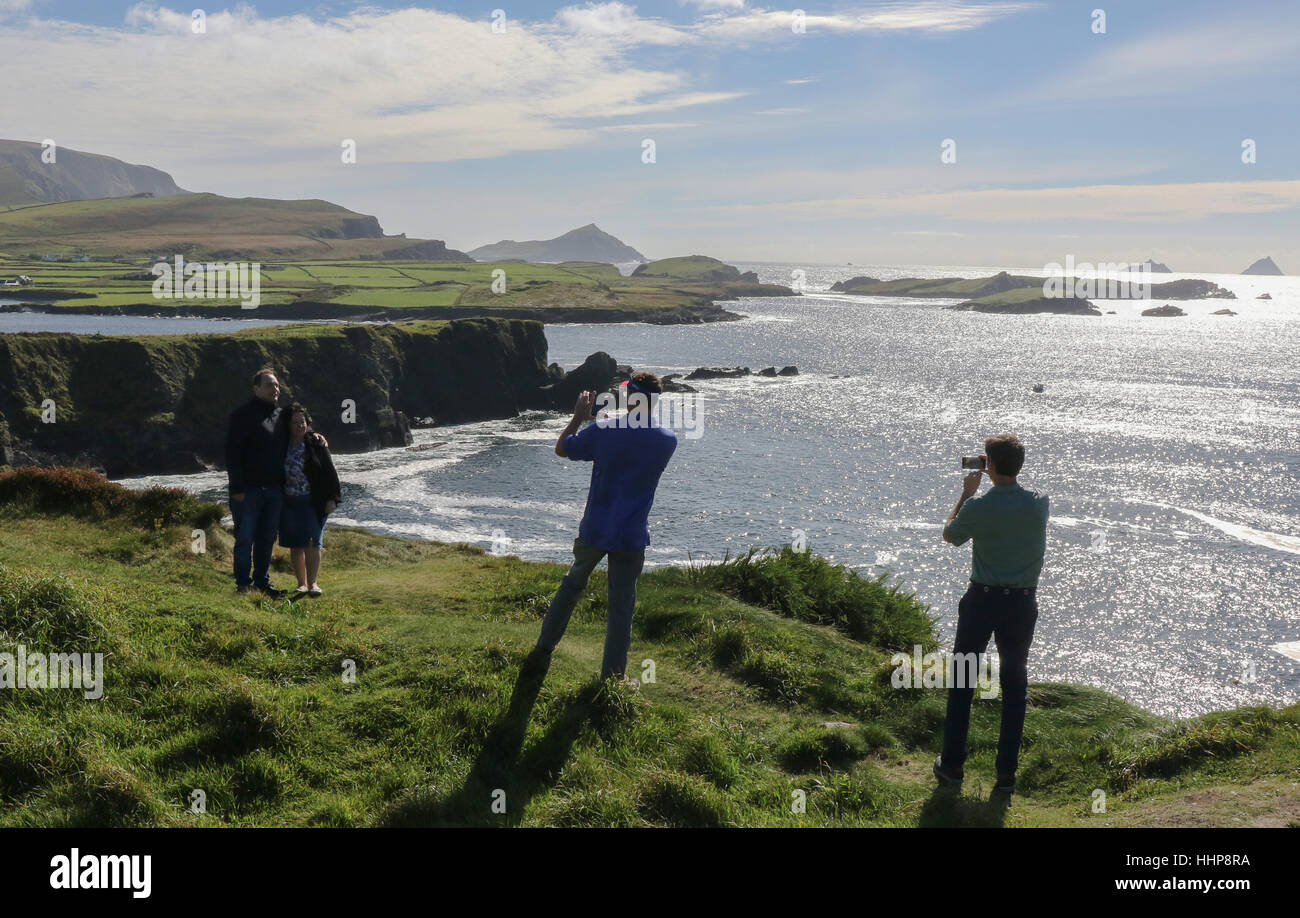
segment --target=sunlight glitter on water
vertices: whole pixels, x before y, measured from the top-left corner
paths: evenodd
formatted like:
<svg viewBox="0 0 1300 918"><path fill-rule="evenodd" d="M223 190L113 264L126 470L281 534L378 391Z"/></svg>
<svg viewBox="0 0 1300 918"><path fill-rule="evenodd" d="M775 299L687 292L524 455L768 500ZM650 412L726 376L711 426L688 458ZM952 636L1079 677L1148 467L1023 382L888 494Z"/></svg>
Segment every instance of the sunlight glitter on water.
<svg viewBox="0 0 1300 918"><path fill-rule="evenodd" d="M1300 695L1300 661L1276 649L1300 639L1300 487L1300 388L1294 368L1300 349L1300 278L1205 277L1239 293L1235 317L1210 316L1223 300L1184 303L1185 318L1007 316L948 311L939 303L842 296L749 299L723 305L757 320L697 326L550 326L550 359L572 368L596 349L657 372L686 372L699 365L800 366L799 378L700 382L705 435L681 440L655 500L649 563L677 563L790 542L794 528L807 531L811 549L872 576L884 573L931 605L943 640L950 641L970 553L941 542L938 528L959 490L958 456L979 451L984 435L1012 428L1030 447L1022 482L1051 494L1053 515L1031 678L1081 682L1112 690L1150 710L1179 717L1243 704L1288 702ZM585 500L589 468L554 457L550 444L564 421L558 414L532 413L517 419L416 432L420 444L444 443L428 451L392 450L339 458L345 498L339 521L425 538L473 541L487 549L494 532L506 533L511 554L565 563ZM986 276L998 269L805 268L814 289L851 276ZM765 280L788 283L790 265L742 265ZM186 485L220 497L222 475L185 477ZM1267 283L1272 301L1246 299Z"/></svg>

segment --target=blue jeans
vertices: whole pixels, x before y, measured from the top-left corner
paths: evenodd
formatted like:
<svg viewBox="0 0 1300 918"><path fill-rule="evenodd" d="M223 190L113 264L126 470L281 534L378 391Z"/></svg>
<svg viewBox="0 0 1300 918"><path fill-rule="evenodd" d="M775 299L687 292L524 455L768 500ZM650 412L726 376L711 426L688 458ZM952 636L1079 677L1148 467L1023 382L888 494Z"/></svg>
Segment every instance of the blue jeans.
<svg viewBox="0 0 1300 918"><path fill-rule="evenodd" d="M230 500L235 538L233 553L234 576L238 587L254 584L261 586L269 583L269 566L279 526L283 496L281 487L250 487L245 488L243 501ZM253 571L249 579L250 557Z"/></svg>
<svg viewBox="0 0 1300 918"><path fill-rule="evenodd" d="M632 552L609 552L575 538L574 547L575 561L565 576L546 614L537 646L548 651L553 650L563 636L575 605L586 586L592 571L604 556L608 554L608 618L601 677L624 676L631 637L631 629L636 600L636 584L644 563L644 550Z"/></svg>
<svg viewBox="0 0 1300 918"><path fill-rule="evenodd" d="M960 602L954 654L983 654L992 635L999 653L999 682L1002 707L996 766L997 776L1011 776L1016 773L1027 705L1027 661L1038 613L1035 591L986 586L972 582ZM968 683L965 688L949 687L942 756L943 766L954 771L962 769L967 753L967 740L974 687Z"/></svg>

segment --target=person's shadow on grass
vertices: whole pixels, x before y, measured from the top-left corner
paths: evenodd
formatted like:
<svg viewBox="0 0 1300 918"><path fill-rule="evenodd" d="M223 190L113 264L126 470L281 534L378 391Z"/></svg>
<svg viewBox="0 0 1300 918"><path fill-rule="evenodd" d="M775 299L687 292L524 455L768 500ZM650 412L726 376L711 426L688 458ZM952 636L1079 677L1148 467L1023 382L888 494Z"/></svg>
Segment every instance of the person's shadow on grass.
<svg viewBox="0 0 1300 918"><path fill-rule="evenodd" d="M570 699L542 736L523 754L523 746L528 724L550 663L549 655L534 651L524 660L507 709L490 728L481 749L462 786L441 799L416 799L398 807L386 821L390 825L518 826L529 801L553 785L570 754L573 745L592 713L592 700L587 686Z"/></svg>
<svg viewBox="0 0 1300 918"><path fill-rule="evenodd" d="M964 797L954 789L940 786L936 788L922 809L918 824L922 827L1003 827L1011 801L1011 796L994 790L986 801L982 802L972 797Z"/></svg>

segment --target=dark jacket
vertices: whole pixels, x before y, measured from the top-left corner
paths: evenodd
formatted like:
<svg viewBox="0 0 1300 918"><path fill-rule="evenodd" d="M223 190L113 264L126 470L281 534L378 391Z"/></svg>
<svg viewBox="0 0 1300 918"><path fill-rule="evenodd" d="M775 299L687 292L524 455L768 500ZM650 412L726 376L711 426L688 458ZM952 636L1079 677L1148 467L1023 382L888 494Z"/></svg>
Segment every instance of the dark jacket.
<svg viewBox="0 0 1300 918"><path fill-rule="evenodd" d="M284 438L286 434L280 419L283 410L254 397L230 414L226 446L226 463L230 494L244 493L249 487L281 486L283 480Z"/></svg>
<svg viewBox="0 0 1300 918"><path fill-rule="evenodd" d="M334 501L336 505L341 504L341 484L328 449L319 443L314 431L309 430L304 440L304 452L303 471L309 485L311 502L318 518L323 522L327 515L325 507L327 502ZM284 465L289 445L287 434L284 440L280 463L282 477L284 473Z"/></svg>

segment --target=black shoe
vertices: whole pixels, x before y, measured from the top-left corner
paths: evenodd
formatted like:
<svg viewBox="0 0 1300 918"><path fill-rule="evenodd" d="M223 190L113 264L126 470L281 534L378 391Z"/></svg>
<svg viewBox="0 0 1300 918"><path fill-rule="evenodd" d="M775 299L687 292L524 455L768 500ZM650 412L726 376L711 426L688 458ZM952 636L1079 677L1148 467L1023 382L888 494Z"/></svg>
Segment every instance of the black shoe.
<svg viewBox="0 0 1300 918"><path fill-rule="evenodd" d="M276 588L268 582L264 584L259 584L255 587L268 596L274 598L281 598L287 595L287 590Z"/></svg>
<svg viewBox="0 0 1300 918"><path fill-rule="evenodd" d="M236 590L236 594L246 594L250 592L255 588L250 584L245 584L241 585L237 585Z"/></svg>
<svg viewBox="0 0 1300 918"><path fill-rule="evenodd" d="M997 776L994 791L1000 794L1010 795L1014 793L1016 781L1016 776L1013 774L1008 776L1001 775Z"/></svg>
<svg viewBox="0 0 1300 918"><path fill-rule="evenodd" d="M942 763L942 756L937 756L934 762L933 771L935 777L939 780L940 784L945 786L959 788L963 782L964 778L964 773L960 770L954 772L944 767Z"/></svg>

